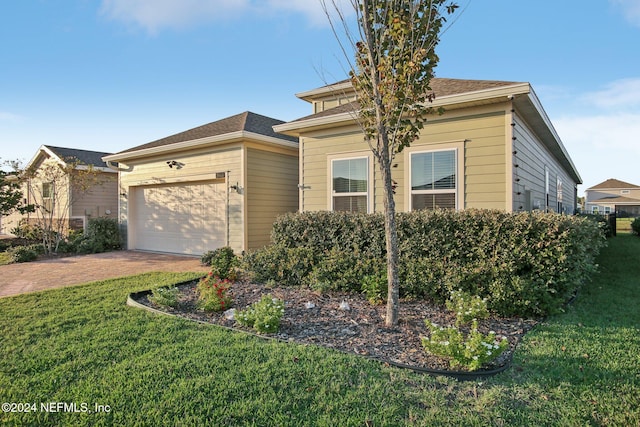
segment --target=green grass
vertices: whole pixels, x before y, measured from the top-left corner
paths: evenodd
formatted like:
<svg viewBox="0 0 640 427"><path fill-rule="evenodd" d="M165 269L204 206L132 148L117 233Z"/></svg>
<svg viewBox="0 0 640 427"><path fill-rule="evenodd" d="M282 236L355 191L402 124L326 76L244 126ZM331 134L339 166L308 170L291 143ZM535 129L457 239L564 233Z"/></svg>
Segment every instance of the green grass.
<svg viewBox="0 0 640 427"><path fill-rule="evenodd" d="M616 221L616 231L620 233L632 233L631 223L632 223L635 218L617 218Z"/></svg>
<svg viewBox="0 0 640 427"><path fill-rule="evenodd" d="M5 251L6 252L0 252L0 266L10 264L12 260L11 257L11 255L9 253Z"/></svg>
<svg viewBox="0 0 640 427"><path fill-rule="evenodd" d="M430 425L507 426L551 425L568 426L601 425L627 426L640 424L640 295L640 239L631 235L614 237L600 257L601 271L580 293L575 303L563 314L550 318L530 332L516 352L513 367L493 378L465 382L419 374L323 348L281 343L126 307L127 293L194 278L197 274L156 273L13 297L0 299L0 402L37 402L37 413L0 413L0 425L290 425L363 426ZM40 402L69 402L110 405L110 413L47 413L39 410Z"/></svg>

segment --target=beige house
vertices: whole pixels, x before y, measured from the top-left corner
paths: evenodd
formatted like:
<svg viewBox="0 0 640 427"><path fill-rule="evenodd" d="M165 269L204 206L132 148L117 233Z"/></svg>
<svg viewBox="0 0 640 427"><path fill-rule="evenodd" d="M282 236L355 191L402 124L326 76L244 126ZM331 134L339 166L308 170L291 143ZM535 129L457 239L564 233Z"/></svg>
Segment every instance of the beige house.
<svg viewBox="0 0 640 427"><path fill-rule="evenodd" d="M33 223L37 223L45 211L52 212L52 218L60 218L66 223L64 228L85 229L90 218L101 217L117 217L118 198L117 193L117 175L101 158L109 153L91 151L42 145L24 169L36 171L23 188L25 203L45 207L37 212L24 214L14 213L1 219L2 234L9 234L23 220ZM91 179L91 186L86 189L72 185L66 171L73 167L72 173L79 174L89 166L97 173Z"/></svg>
<svg viewBox="0 0 640 427"><path fill-rule="evenodd" d="M298 143L296 138L275 133L271 127L284 122L249 112L245 112L111 155L105 156L104 160L113 168L119 170L119 218L127 237L127 249L198 255L223 246L231 246L236 253L268 244L273 220L281 213L295 211L298 205Z"/></svg>
<svg viewBox="0 0 640 427"><path fill-rule="evenodd" d="M615 179L609 179L585 190L585 208L587 213L608 214L614 212L621 217L635 217L640 216L640 186L632 184Z"/></svg>
<svg viewBox="0 0 640 427"><path fill-rule="evenodd" d="M535 93L529 83L435 78L431 86L436 96L433 107L445 107L446 113L431 117L418 140L395 157L393 168L397 211L419 209L450 208L455 209L478 208L497 209L516 212L539 209L573 214L576 207L576 191L581 178ZM382 212L382 182L372 154L354 118L355 94L349 81L343 81L296 95L311 104L313 114L275 127L274 131L299 138L300 197L299 211L334 210Z"/></svg>

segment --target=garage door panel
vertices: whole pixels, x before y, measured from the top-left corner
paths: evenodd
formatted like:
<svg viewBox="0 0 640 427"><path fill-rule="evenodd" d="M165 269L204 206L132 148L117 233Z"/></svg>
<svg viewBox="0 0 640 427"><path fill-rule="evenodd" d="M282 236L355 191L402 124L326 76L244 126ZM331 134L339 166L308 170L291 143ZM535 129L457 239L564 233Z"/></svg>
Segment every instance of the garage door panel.
<svg viewBox="0 0 640 427"><path fill-rule="evenodd" d="M133 219L135 236L134 240L136 249L199 255L209 250L224 246L226 234L225 217L225 184L220 182L141 187L136 192L134 204L135 210Z"/></svg>

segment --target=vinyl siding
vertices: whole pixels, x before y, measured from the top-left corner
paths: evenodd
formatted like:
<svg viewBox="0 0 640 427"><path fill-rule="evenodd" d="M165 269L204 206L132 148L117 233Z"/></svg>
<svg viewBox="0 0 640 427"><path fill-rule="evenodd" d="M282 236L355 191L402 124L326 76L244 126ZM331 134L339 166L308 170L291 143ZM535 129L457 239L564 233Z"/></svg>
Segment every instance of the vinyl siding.
<svg viewBox="0 0 640 427"><path fill-rule="evenodd" d="M99 184L94 186L86 192L76 194L76 190L74 190L74 198L72 208L72 217L85 217L89 218L106 217L117 218L118 198L118 189L117 174L113 173L100 173L98 177Z"/></svg>
<svg viewBox="0 0 640 427"><path fill-rule="evenodd" d="M454 148L458 148L461 153L458 163L459 184L458 208L488 208L505 209L506 196L505 121L505 110L496 110L496 107L476 107L444 114L443 116L435 116L427 122L420 138L402 153L398 154L393 162L392 177L397 183L395 199L397 211L407 211L409 207L409 156L411 152ZM325 210L330 209L329 199L328 156L335 158L341 156L348 157L370 151L358 127L353 127L306 134L301 137L301 156L304 186L310 186L302 194L301 209L306 211ZM371 166L374 170L374 210L380 213L383 209L382 200L383 189L377 164L372 162Z"/></svg>
<svg viewBox="0 0 640 427"><path fill-rule="evenodd" d="M247 249L259 248L269 244L272 226L277 216L287 212L295 212L298 207L298 162L297 149L288 154L271 152L249 147L246 153L246 170L247 180L244 197L246 201L247 223Z"/></svg>
<svg viewBox="0 0 640 427"><path fill-rule="evenodd" d="M607 189L587 190L585 191L587 198L586 202L596 202L600 199L607 197L625 197L635 199L640 199L640 189L635 189L631 188L627 189L618 188L614 189ZM628 193L622 193L623 190L628 191Z"/></svg>
<svg viewBox="0 0 640 427"><path fill-rule="evenodd" d="M513 169L514 191L513 210L517 212L529 209L545 209L545 166L549 172L549 208L553 211L557 210L558 193L557 188L557 178L562 179L563 195L563 204L566 213L572 213L576 202L575 197L576 184L559 164L523 119L515 112L513 118L514 123L513 130L513 148L516 153L512 161L520 166ZM529 193L531 200L526 200Z"/></svg>

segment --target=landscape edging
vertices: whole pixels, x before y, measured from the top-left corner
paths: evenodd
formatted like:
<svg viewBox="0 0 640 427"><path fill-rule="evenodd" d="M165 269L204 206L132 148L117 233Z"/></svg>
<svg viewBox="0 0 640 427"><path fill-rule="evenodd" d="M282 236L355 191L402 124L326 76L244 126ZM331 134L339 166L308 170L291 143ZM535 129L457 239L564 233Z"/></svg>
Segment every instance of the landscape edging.
<svg viewBox="0 0 640 427"><path fill-rule="evenodd" d="M422 373L437 376L445 376L454 378L461 381L475 380L496 375L503 372L511 366L513 351L508 355L508 359L504 365L491 370L477 371L459 371L441 370L418 367L372 357L362 356L375 361L399 368L411 370L418 373ZM277 338L249 332L248 331L204 321L188 318L154 308L136 301L136 298L147 296L152 293L152 289L129 293L126 304L132 307L146 310L150 312L183 319L202 324L213 325L232 331L252 335L259 338L278 341L288 343L288 341ZM175 284L175 287L193 282L193 279ZM354 354L341 350L337 350L347 354ZM309 345L311 344L300 343L299 344Z"/></svg>

